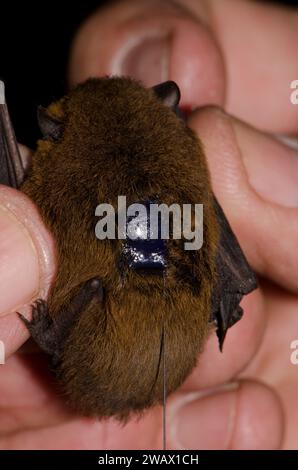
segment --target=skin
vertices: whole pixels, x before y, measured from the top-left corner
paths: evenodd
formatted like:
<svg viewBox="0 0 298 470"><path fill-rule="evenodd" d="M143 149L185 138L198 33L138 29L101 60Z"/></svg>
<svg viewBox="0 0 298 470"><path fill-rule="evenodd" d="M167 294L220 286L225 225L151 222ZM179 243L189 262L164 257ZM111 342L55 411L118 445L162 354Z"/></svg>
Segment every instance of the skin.
<svg viewBox="0 0 298 470"><path fill-rule="evenodd" d="M119 2L96 13L80 30L74 43L70 61L70 82L74 84L90 75L101 75L114 72L133 74L149 85L168 78L176 80L181 88L184 105L195 108L188 121L204 142L214 190L251 264L261 278L260 289L249 296L242 302L246 315L228 333L223 354L219 354L215 334L211 336L196 368L179 391L168 400L168 448L227 449L298 449L296 395L298 384L297 366L290 363L290 342L297 339L298 269L297 239L298 235L297 151L277 141L274 133L297 135L298 107L290 104L290 82L298 77L297 53L298 33L298 12L241 0L202 0L159 1L129 0ZM13 312L25 306L47 289L56 269L54 247L31 202L17 191L1 187L0 196L0 280L0 330L9 358L5 366L0 366L0 449L67 449L158 448L161 444L162 421L160 408L151 409L141 420L132 420L123 428L112 420L103 423L73 415L65 407L53 388L43 358L29 345L21 352L13 354L27 339L26 330ZM168 29L172 32L171 54L160 62L156 51L164 50L153 41L153 52L146 47L142 59L146 61L139 67L134 59L122 60L128 45L147 34L160 36ZM5 209L9 206L17 218L12 218ZM252 48L253 37L258 39L258 47Z"/></svg>

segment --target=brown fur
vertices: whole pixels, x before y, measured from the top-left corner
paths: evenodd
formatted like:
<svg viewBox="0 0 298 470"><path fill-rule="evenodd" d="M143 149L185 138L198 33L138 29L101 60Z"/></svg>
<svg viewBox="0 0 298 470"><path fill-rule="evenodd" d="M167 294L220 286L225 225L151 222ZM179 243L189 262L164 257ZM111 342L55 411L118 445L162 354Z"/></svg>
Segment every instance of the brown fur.
<svg viewBox="0 0 298 470"><path fill-rule="evenodd" d="M64 132L60 142L39 141L31 172L22 188L37 204L57 243L59 270L49 301L50 315L56 316L77 291L79 284L95 276L102 278L105 291L104 305L92 304L81 314L64 346L63 360L58 372L62 384L72 406L84 414L126 417L133 411L143 410L162 399L162 376L160 368L157 378L162 326L164 321L166 335L167 389L169 393L176 389L191 371L208 333L212 290L215 278L215 253L218 235L206 162L201 144L193 132L156 98L152 91L129 79L115 78L111 79L91 79L79 86L66 97L49 107L47 112L64 121ZM131 270L122 286L117 261L121 246L121 241L98 241L93 230L98 219L94 215L96 206L103 201L117 205L117 195L127 195L128 204L148 199L156 194L163 203L204 203L204 243L202 249L190 255L182 249L182 242L169 241L169 264L166 280L153 276L145 276ZM191 280L194 275L196 279L196 286Z"/></svg>

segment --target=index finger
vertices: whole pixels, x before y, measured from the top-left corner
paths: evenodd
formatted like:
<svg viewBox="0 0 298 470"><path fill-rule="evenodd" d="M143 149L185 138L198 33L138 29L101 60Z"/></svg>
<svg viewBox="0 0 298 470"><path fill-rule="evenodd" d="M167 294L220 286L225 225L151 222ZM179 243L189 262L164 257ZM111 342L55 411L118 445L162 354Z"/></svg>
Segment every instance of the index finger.
<svg viewBox="0 0 298 470"><path fill-rule="evenodd" d="M281 133L297 133L298 106L294 106L290 100L292 81L298 78L297 44L298 40L298 11L256 2L237 0L181 0L174 2L135 0L122 0L100 9L81 26L74 40L70 61L70 81L72 85L92 76L115 75L127 75L140 80L148 87L166 80L175 80L181 89L182 104L193 109L200 106L214 104L224 108L229 112L261 129Z"/></svg>

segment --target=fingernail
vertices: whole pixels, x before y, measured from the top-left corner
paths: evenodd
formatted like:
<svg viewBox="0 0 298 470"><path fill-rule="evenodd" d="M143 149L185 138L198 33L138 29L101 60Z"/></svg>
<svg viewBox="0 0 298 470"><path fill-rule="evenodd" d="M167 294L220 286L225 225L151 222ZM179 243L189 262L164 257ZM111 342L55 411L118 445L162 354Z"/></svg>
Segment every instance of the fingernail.
<svg viewBox="0 0 298 470"><path fill-rule="evenodd" d="M169 36L165 36L161 37L156 37L146 38L131 47L119 61L117 73L119 74L126 75L141 81L147 86L152 86L164 81L168 80L169 74L170 38Z"/></svg>
<svg viewBox="0 0 298 470"><path fill-rule="evenodd" d="M289 136L281 134L276 134L275 137L283 143L289 147L294 149L298 150L298 138L296 138Z"/></svg>
<svg viewBox="0 0 298 470"><path fill-rule="evenodd" d="M27 302L31 299L38 288L39 278L39 270L38 257L32 240L28 232L22 223L6 208L0 205L0 303L0 316L1 316L16 310L20 306Z"/></svg>
<svg viewBox="0 0 298 470"><path fill-rule="evenodd" d="M174 406L172 410L173 416L171 421L172 433L172 439L174 446L180 449L197 449L201 450L224 449L228 448L231 438L234 426L234 421L236 406L236 395L239 383L233 382L212 390L199 392L192 394L186 395L178 401L178 405Z"/></svg>
<svg viewBox="0 0 298 470"><path fill-rule="evenodd" d="M234 124L237 138L241 151L249 182L253 188L263 199L287 207L298 207L298 153L294 146L293 139L289 141L271 136L252 130L244 129L241 124Z"/></svg>

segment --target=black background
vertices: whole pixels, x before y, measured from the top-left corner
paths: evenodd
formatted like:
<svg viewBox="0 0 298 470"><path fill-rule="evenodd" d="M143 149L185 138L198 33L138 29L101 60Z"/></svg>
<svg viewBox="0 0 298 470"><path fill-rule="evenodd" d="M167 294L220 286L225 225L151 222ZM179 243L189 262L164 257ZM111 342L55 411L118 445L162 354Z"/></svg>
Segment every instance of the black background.
<svg viewBox="0 0 298 470"><path fill-rule="evenodd" d="M0 12L0 78L5 81L7 99L18 140L34 148L35 142L39 135L36 120L36 109L39 104L48 105L52 100L60 97L67 90L66 73L68 53L71 40L76 29L83 19L99 6L109 1L91 0L85 0L77 2L50 0L36 3L1 0ZM298 5L298 0L288 0L280 3Z"/></svg>

